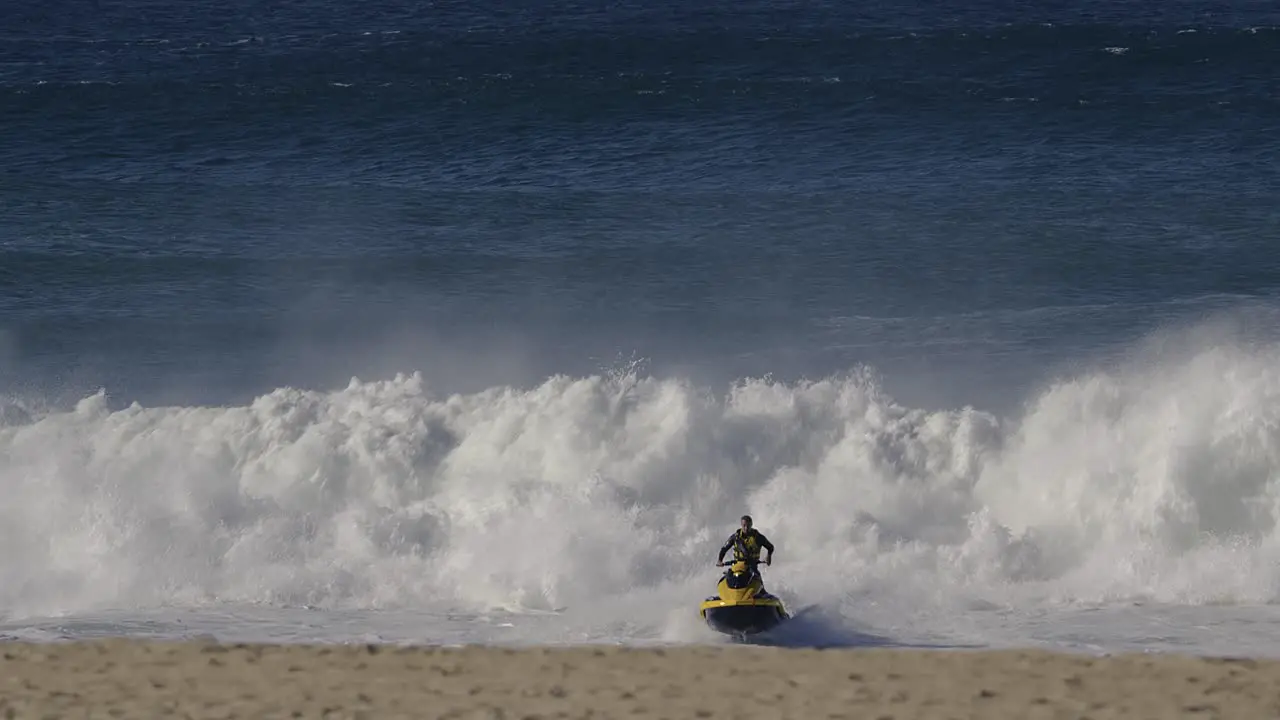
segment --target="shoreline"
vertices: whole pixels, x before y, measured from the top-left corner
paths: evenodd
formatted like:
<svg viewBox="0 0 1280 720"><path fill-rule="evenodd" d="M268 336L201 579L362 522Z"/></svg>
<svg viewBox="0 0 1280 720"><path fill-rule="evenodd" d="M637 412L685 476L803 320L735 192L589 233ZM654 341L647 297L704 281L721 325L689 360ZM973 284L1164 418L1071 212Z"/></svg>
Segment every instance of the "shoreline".
<svg viewBox="0 0 1280 720"><path fill-rule="evenodd" d="M60 643L0 642L0 711L3 717L376 718L721 718L750 716L776 718L1062 718L1217 717L1264 718L1280 716L1280 661L1164 654L1094 656L1039 650L813 649L701 646L452 647L369 645L223 644L215 642L111 639Z"/></svg>

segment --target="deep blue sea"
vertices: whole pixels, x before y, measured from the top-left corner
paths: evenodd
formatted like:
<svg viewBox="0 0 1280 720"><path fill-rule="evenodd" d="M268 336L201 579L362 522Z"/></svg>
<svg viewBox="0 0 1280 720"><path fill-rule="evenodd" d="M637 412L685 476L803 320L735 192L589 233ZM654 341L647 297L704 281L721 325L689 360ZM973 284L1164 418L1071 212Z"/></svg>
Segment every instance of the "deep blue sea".
<svg viewBox="0 0 1280 720"><path fill-rule="evenodd" d="M282 386L327 388L415 369L444 391L538 382L551 373L591 374L641 360L650 373L721 383L748 376L819 377L867 364L911 402L1006 407L1048 378L1103 359L1154 333L1212 317L1270 317L1280 280L1280 10L1271 2L622 2L427 2L71 0L55 4L7 3L0 11L0 391L69 401L103 387L113 402L235 403Z"/></svg>
<svg viewBox="0 0 1280 720"><path fill-rule="evenodd" d="M681 2L65 0L0 4L0 636L216 632L225 637L612 640L700 637L695 603L715 586L714 553L745 511L780 548L766 581L786 602L815 609L799 643L882 637L884 642L1280 652L1280 156L1280 3L1255 1ZM543 614L510 622L492 609Z"/></svg>

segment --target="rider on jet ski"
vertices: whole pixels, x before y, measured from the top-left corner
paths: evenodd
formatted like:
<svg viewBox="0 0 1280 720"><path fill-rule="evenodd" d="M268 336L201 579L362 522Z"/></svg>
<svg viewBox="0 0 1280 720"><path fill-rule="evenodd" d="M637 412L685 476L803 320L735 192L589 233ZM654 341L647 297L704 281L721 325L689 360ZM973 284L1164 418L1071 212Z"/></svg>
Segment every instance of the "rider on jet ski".
<svg viewBox="0 0 1280 720"><path fill-rule="evenodd" d="M745 561L749 570L753 574L758 572L759 557L761 548L767 549L768 553L764 560L765 565L771 565L771 560L774 549L773 544L761 533L752 527L752 519L748 514L741 517L741 528L734 532L720 550L716 563L719 568L727 564L723 562L724 555L732 548L734 552L734 561Z"/></svg>

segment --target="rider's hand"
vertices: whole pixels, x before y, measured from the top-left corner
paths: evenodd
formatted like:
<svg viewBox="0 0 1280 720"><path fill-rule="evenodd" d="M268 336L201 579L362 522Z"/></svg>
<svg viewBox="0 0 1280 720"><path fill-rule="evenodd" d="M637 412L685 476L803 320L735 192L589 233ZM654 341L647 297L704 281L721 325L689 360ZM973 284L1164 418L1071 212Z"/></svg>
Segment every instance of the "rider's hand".
<svg viewBox="0 0 1280 720"><path fill-rule="evenodd" d="M770 557L765 560L765 564L771 566L771 557Z"/></svg>

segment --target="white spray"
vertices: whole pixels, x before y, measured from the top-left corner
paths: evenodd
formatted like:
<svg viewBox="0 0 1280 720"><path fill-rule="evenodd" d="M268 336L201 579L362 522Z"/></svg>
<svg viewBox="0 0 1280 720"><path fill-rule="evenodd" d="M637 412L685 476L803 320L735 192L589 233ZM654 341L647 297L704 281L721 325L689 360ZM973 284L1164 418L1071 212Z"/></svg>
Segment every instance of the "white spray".
<svg viewBox="0 0 1280 720"><path fill-rule="evenodd" d="M532 390L501 387L470 395L436 396L416 374L322 393L281 388L244 407L109 407L100 393L63 412L8 406L0 417L0 609L12 616L105 608L222 602L358 607L548 608L583 605L598 597L662 598L669 606L694 604L712 586L714 552L746 511L780 548L771 586L809 602L992 603L1090 601L1143 597L1189 603L1275 599L1280 501L1280 347L1217 346L1178 360L1086 375L1051 385L1015 420L974 410L930 411L900 407L865 373L791 384L762 379L741 381L723 395L676 380L622 373L581 378L554 377Z"/></svg>

